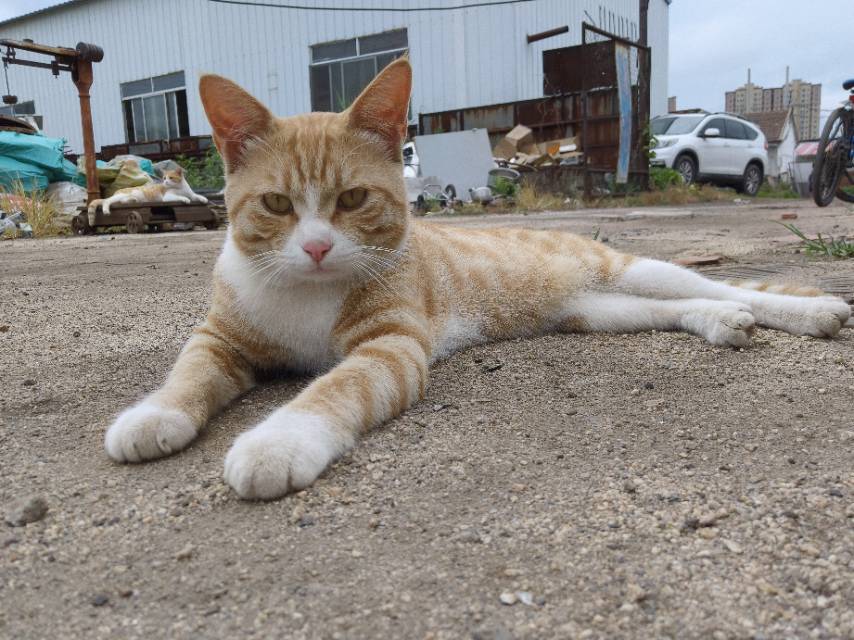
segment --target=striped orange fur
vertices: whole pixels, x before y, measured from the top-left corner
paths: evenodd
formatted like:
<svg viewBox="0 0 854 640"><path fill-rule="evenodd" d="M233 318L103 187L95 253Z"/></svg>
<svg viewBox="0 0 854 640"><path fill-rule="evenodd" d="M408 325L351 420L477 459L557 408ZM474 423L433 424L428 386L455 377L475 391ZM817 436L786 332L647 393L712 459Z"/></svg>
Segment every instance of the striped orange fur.
<svg viewBox="0 0 854 640"><path fill-rule="evenodd" d="M388 66L343 114L319 113L279 119L237 85L219 76L203 76L199 90L227 171L226 199L230 220L227 238L214 273L214 292L208 317L188 341L163 387L120 415L106 434L106 451L117 461L138 461L170 454L186 446L218 411L254 385L256 372L283 368L318 373L318 377L291 401L237 439L225 460L225 480L244 498L272 498L308 485L337 457L352 447L360 433L397 415L424 396L430 362L473 344L547 332L684 330L721 345L746 346L756 323L795 333L832 337L850 316L845 302L826 296L809 298L714 282L671 264L624 255L594 240L557 232L512 229L466 230L413 220L408 214L400 151L405 132L411 77L409 62L402 58Z"/></svg>

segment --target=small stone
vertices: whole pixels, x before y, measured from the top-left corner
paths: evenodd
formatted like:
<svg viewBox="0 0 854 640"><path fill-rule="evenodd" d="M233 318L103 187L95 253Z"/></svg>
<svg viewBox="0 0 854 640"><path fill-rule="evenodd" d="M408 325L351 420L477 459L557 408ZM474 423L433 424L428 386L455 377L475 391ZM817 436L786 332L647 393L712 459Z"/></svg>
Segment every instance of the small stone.
<svg viewBox="0 0 854 640"><path fill-rule="evenodd" d="M107 595L100 593L93 596L90 601L91 604L96 607L100 607L104 606L109 603L109 599Z"/></svg>
<svg viewBox="0 0 854 640"><path fill-rule="evenodd" d="M134 590L130 588L124 588L126 589L121 589L119 592L119 596L122 598L129 598L134 595Z"/></svg>
<svg viewBox="0 0 854 640"><path fill-rule="evenodd" d="M829 491L829 495L833 497L837 497L840 498L844 497L843 493L840 489L836 488L831 488Z"/></svg>
<svg viewBox="0 0 854 640"><path fill-rule="evenodd" d="M820 388L816 391L818 391L818 394L823 395L827 393L827 392L826 388Z"/></svg>
<svg viewBox="0 0 854 640"><path fill-rule="evenodd" d="M22 500L14 504L6 514L5 519L8 524L14 527L24 526L40 520L44 518L48 511L48 506L44 498L33 496Z"/></svg>
<svg viewBox="0 0 854 640"><path fill-rule="evenodd" d="M72 335L76 338L81 336L80 331L74 331Z"/></svg>
<svg viewBox="0 0 854 640"><path fill-rule="evenodd" d="M636 396L640 394L640 389L638 388L634 388L629 392L631 396Z"/></svg>
<svg viewBox="0 0 854 640"><path fill-rule="evenodd" d="M623 490L627 493L633 494L637 492L638 488L637 482L631 479L626 479L622 486Z"/></svg>
<svg viewBox="0 0 854 640"><path fill-rule="evenodd" d="M10 330L10 326L8 325L0 325L0 333L5 333L9 331Z"/></svg>
<svg viewBox="0 0 854 640"><path fill-rule="evenodd" d="M515 595L519 601L523 604L527 606L533 606L534 603L533 596L530 592L524 591L516 591Z"/></svg>
<svg viewBox="0 0 854 640"><path fill-rule="evenodd" d="M511 592L505 592L499 595L499 599L502 604L509 606L515 605L518 601L517 595Z"/></svg>
<svg viewBox="0 0 854 640"><path fill-rule="evenodd" d="M503 367L503 363L495 362L496 363L487 364L482 367L483 372L493 372L498 370Z"/></svg>
<svg viewBox="0 0 854 640"><path fill-rule="evenodd" d="M705 539L711 539L716 538L718 534L716 528L702 528L697 531L699 536Z"/></svg>
<svg viewBox="0 0 854 640"><path fill-rule="evenodd" d="M24 385L22 386L33 386L36 384L35 380L31 379L25 379L22 384Z"/></svg>
<svg viewBox="0 0 854 640"><path fill-rule="evenodd" d="M176 553L175 558L176 560L181 561L190 559L194 555L195 547L191 544L187 544L186 546Z"/></svg>
<svg viewBox="0 0 854 640"><path fill-rule="evenodd" d="M743 552L743 548L739 544L734 541L726 539L723 539L722 542L725 547L731 552L735 554L740 554Z"/></svg>
<svg viewBox="0 0 854 640"><path fill-rule="evenodd" d="M654 384L651 382L646 382L644 385L644 389L649 390L655 389L654 388Z"/></svg>

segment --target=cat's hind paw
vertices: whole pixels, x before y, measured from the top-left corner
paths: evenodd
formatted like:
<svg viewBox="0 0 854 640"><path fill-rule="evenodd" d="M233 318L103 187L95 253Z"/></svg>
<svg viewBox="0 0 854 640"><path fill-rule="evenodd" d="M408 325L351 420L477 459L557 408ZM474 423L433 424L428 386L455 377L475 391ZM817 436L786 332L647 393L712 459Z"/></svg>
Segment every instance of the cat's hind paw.
<svg viewBox="0 0 854 640"><path fill-rule="evenodd" d="M197 429L190 416L180 411L162 408L151 403L143 402L120 414L106 432L105 447L109 457L119 462L139 462L169 455L186 447L197 436Z"/></svg>
<svg viewBox="0 0 854 640"><path fill-rule="evenodd" d="M749 344L755 329L755 320L749 306L732 302L715 301L707 302L708 306L691 311L683 320L691 331L702 336L711 343L719 346L744 347Z"/></svg>
<svg viewBox="0 0 854 640"><path fill-rule="evenodd" d="M329 464L353 445L352 437L336 430L323 416L281 408L260 424L237 438L225 459L224 479L242 498L266 500L282 496L289 492L307 487L322 473Z"/></svg>

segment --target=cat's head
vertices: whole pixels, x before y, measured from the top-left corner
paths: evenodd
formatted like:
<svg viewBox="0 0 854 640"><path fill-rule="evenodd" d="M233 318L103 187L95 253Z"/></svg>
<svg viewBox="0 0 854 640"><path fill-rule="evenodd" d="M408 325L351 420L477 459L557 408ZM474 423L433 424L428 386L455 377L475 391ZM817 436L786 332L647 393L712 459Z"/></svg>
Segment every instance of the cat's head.
<svg viewBox="0 0 854 640"><path fill-rule="evenodd" d="M168 188L177 188L182 186L184 179L183 169L180 167L172 170L167 170L163 172L163 184Z"/></svg>
<svg viewBox="0 0 854 640"><path fill-rule="evenodd" d="M277 278L289 281L330 281L365 275L377 267L376 257L390 255L376 252L397 249L406 237L409 216L402 170L402 144L405 137L412 71L407 59L399 59L388 65L343 113L314 113L277 119L262 104L231 81L215 75L202 76L199 92L213 131L214 141L224 160L226 172L226 201L230 222L229 233L238 250L259 262L259 269L265 277L275 269Z"/></svg>

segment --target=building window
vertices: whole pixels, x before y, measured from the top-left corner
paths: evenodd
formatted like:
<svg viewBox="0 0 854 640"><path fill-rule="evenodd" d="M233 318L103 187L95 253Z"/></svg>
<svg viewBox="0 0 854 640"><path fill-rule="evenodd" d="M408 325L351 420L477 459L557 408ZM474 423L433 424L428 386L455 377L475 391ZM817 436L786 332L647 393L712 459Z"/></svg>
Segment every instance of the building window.
<svg viewBox="0 0 854 640"><path fill-rule="evenodd" d="M189 129L184 71L120 84L127 140L130 143L145 141L166 140L190 135Z"/></svg>
<svg viewBox="0 0 854 640"><path fill-rule="evenodd" d="M320 44L311 47L310 83L311 95L311 107L313 111L331 111L340 112L347 108L378 73L393 60L399 57L406 51L408 44L406 28L372 35Z"/></svg>
<svg viewBox="0 0 854 640"><path fill-rule="evenodd" d="M36 115L34 101L30 101L20 102L14 105L5 105L0 108L0 114L7 115Z"/></svg>

